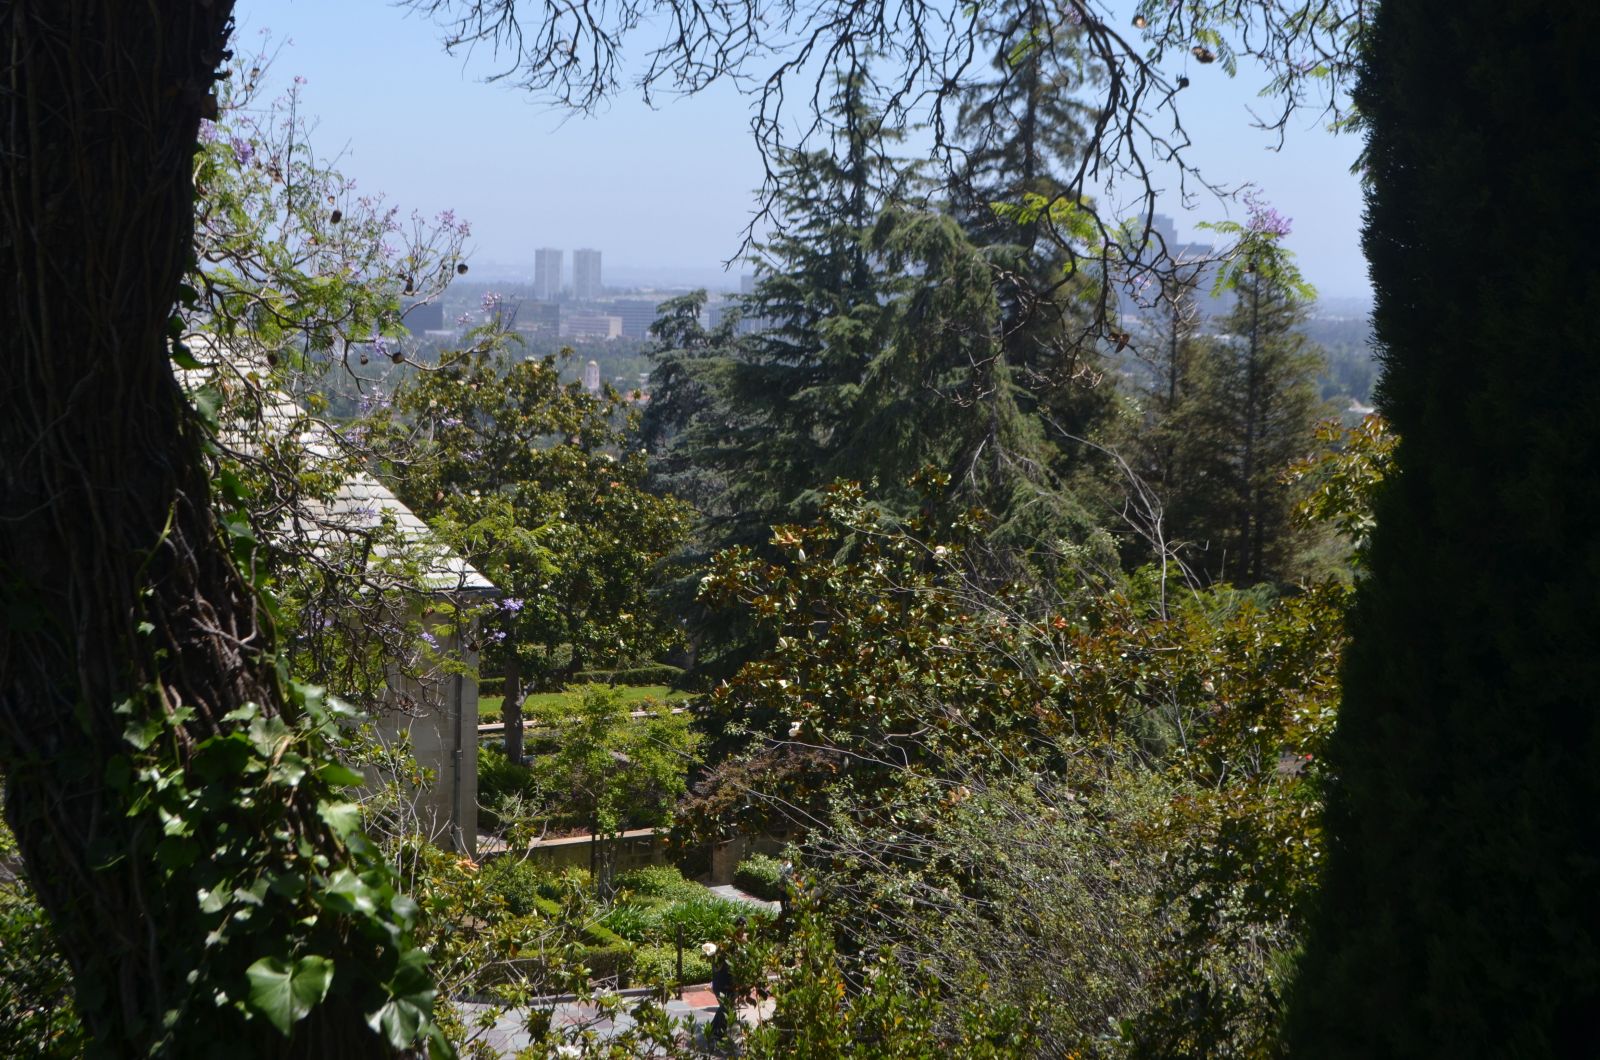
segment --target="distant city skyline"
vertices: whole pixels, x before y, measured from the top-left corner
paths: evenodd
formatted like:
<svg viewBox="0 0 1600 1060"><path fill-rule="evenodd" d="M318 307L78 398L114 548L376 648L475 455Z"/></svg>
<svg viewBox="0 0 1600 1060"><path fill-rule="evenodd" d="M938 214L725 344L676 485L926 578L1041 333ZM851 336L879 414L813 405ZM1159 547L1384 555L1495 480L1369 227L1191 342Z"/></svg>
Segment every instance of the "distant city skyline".
<svg viewBox="0 0 1600 1060"><path fill-rule="evenodd" d="M534 298L546 301L554 301L560 297L563 287L562 249L546 247L537 249L534 253L532 276Z"/></svg>
<svg viewBox="0 0 1600 1060"><path fill-rule="evenodd" d="M602 256L600 251L590 248L581 248L573 250L573 279L571 289L574 298L581 301L593 300L600 297L604 291L602 275Z"/></svg>
<svg viewBox="0 0 1600 1060"><path fill-rule="evenodd" d="M629 271L667 276L695 273L703 285L735 290L749 264L720 268L737 250L756 203L763 168L749 134L750 101L727 85L651 108L624 90L592 117L570 116L539 105L507 85L482 83L501 68L486 52L464 58L445 55L437 28L381 0L238 0L239 51L253 47L262 28L271 27L273 42L293 41L279 53L271 78L280 86L301 74L303 112L313 117L312 143L367 191L381 191L404 210L430 215L450 208L473 223L472 263L522 267L531 279L534 247L597 248L604 254L606 285L635 286ZM1234 189L1250 181L1296 226L1286 241L1308 279L1327 297L1364 297L1371 291L1359 245L1361 198L1358 181L1349 173L1361 146L1357 137L1326 134L1314 113L1297 118L1281 153L1272 135L1248 128L1263 76L1247 67L1231 82L1215 67L1187 89L1184 114L1191 159L1211 181ZM1180 196L1175 175L1158 172L1161 211L1174 217L1180 239L1207 242L1197 223L1227 219L1230 208L1203 192ZM1115 188L1101 200L1120 212L1133 209Z"/></svg>

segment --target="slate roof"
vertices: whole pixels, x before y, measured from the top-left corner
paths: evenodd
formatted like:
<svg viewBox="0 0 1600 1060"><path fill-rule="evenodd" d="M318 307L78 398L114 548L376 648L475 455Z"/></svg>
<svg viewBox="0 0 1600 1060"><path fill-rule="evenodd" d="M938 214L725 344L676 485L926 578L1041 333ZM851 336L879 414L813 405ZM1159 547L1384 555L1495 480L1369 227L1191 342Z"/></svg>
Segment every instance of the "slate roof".
<svg viewBox="0 0 1600 1060"><path fill-rule="evenodd" d="M390 519L400 537L424 555L420 583L413 587L423 592L493 594L499 590L460 555L437 542L427 524L396 497L394 493L367 472L357 471L344 478L329 498L307 497L284 520L285 533L309 543L318 554L327 554L355 538L381 528ZM339 450L331 428L311 415L289 395L260 383L269 375L262 355L236 347L225 351L218 343L202 337L186 340L198 360L212 363L208 368L175 371L179 384L192 394L221 377L226 382L254 387L258 396L256 414L246 414L233 423L223 422L220 431L223 443L245 452L257 448L263 436L298 445L313 465L319 460L333 462ZM380 559L392 550L380 541L371 550Z"/></svg>

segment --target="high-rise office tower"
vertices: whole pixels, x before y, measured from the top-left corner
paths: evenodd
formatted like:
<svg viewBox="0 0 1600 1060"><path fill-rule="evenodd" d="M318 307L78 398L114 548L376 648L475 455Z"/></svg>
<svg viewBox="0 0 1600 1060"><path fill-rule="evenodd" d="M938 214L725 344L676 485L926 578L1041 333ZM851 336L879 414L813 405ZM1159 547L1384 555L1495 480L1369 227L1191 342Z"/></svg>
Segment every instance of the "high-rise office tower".
<svg viewBox="0 0 1600 1060"><path fill-rule="evenodd" d="M573 291L575 299L581 301L592 301L599 298L602 292L601 275L601 251L592 249L578 249L573 252Z"/></svg>
<svg viewBox="0 0 1600 1060"><path fill-rule="evenodd" d="M533 289L533 295L535 299L543 301L554 301L558 299L562 289L562 250L551 248L536 249Z"/></svg>

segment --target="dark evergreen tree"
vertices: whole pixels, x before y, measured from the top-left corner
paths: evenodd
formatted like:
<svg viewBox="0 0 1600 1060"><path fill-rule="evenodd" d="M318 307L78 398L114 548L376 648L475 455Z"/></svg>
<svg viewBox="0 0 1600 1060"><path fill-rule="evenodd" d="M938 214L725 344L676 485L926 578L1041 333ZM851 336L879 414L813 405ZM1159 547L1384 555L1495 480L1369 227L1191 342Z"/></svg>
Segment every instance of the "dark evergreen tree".
<svg viewBox="0 0 1600 1060"><path fill-rule="evenodd" d="M1600 284L1591 196L1600 160L1600 111L1593 103L1594 42L1600 34L1600 6L1573 1L1409 0L1379 5L1357 96L1368 135L1365 166L1370 184L1364 242L1376 289L1375 326L1384 366L1377 403L1401 439L1382 493L1354 617L1340 720L1329 755L1328 862L1320 908L1294 988L1288 1040L1293 1056L1592 1056L1600 1030L1600 846L1594 812L1600 801L1600 641L1593 613L1600 594L1600 376L1593 367Z"/></svg>
<svg viewBox="0 0 1600 1060"><path fill-rule="evenodd" d="M732 361L741 318L737 312L725 314L716 328L706 328L701 319L708 297L703 289L662 303L650 331L654 366L650 374L650 400L638 418L638 438L650 456L650 481L654 492L681 497L703 514L726 514L726 475L718 468L702 462L698 456L720 437L717 401L720 394L720 376Z"/></svg>
<svg viewBox="0 0 1600 1060"><path fill-rule="evenodd" d="M975 44L990 55L990 77L976 80L962 93L957 119L959 146L950 187L951 206L973 243L984 248L993 272L1004 345L1024 408L1051 421L1061 469L1075 468L1093 451L1069 439L1094 434L1117 410L1115 387L1101 385L1105 370L1094 339L1099 286L1087 270L1086 242L1098 242L1098 234L1084 231L1073 191L1095 113L1082 99L1083 89L1099 77L1082 45L1083 28L1056 7L1033 0L1008 0L987 14Z"/></svg>
<svg viewBox="0 0 1600 1060"><path fill-rule="evenodd" d="M690 306L675 307L657 323L659 377L645 427L663 474L681 473L691 467L716 479L719 496L706 499L707 537L719 546L764 543L773 524L811 517L830 470L837 470L845 431L866 367L885 340L887 290L868 244L875 218L886 202L906 192L911 169L884 153L891 139L864 102L862 78L843 83L833 109L840 130L835 150L792 154L783 168L779 212L783 227L760 251L757 290L746 301L743 314L765 322L756 334L735 335L732 326L710 334L686 316Z"/></svg>
<svg viewBox="0 0 1600 1060"><path fill-rule="evenodd" d="M896 511L914 510L922 501L908 481L928 464L951 472L950 502L988 507L1011 533L995 540L1031 548L1040 540L1081 542L1093 534L1092 521L1059 485L1040 423L1024 406L1028 399L1009 363L995 269L954 219L922 198L914 169L885 155L887 136L863 102L860 80L842 87L837 112L841 132L836 152L794 155L782 177L786 226L763 250L759 282L744 311L765 326L752 335L711 337L676 310L657 326L667 348L656 355L663 373L646 423L664 476L693 467L716 475L721 493L707 508L707 538L716 545L764 546L772 525L815 517L824 487L841 478L869 484L876 499ZM1093 558L1104 565L1110 554L1103 546Z"/></svg>
<svg viewBox="0 0 1600 1060"><path fill-rule="evenodd" d="M1194 377L1183 394L1183 382L1165 434L1174 443L1169 498L1172 533L1191 544L1183 557L1211 581L1230 581L1243 585L1289 580L1304 541L1293 516L1294 495L1282 476L1291 463L1307 455L1323 411L1314 382L1323 361L1313 345L1297 329L1304 317L1306 296L1281 252L1262 242L1257 253L1247 241L1246 254L1256 254L1234 278L1235 307L1224 323L1226 334L1203 339L1201 353L1188 368Z"/></svg>
<svg viewBox="0 0 1600 1060"><path fill-rule="evenodd" d="M1134 356L1128 362L1131 397L1137 411L1109 434L1108 443L1126 455L1132 471L1141 479L1150 500L1128 513L1138 532L1130 534L1122 552L1132 566L1158 558L1155 553L1163 548L1174 554L1174 522L1184 522L1182 486L1193 478L1190 465L1196 455L1191 412L1196 408L1198 386L1203 377L1201 362L1205 354L1193 284L1186 277L1174 276L1162 283L1162 295L1148 313L1144 333L1132 349Z"/></svg>

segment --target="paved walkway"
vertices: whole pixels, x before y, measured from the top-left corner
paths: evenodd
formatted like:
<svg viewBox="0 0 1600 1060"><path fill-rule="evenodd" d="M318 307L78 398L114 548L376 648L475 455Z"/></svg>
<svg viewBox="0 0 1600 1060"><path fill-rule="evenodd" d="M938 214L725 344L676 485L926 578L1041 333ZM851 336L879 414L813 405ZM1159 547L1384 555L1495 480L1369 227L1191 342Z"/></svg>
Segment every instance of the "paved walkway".
<svg viewBox="0 0 1600 1060"><path fill-rule="evenodd" d="M580 1002L559 1002L549 1006L552 1026L573 1037L590 1030L601 1040L611 1039L636 1024L628 1011L643 998L625 997L621 1010L614 1017L602 1015L597 1005ZM707 985L687 987L679 997L669 1001L665 1007L667 1014L675 1020L692 1019L696 1043L704 1045L705 1028L715 1016L718 1003ZM520 1011L502 1012L492 1026L476 1034L474 1040L483 1042L507 1058L532 1045L532 1038ZM773 1001L741 1006L738 1012L739 1021L753 1026L771 1016ZM494 1007L483 1003L457 1002L464 1023L470 1028Z"/></svg>
<svg viewBox="0 0 1600 1060"><path fill-rule="evenodd" d="M780 903L765 901L739 889L731 885L707 886L713 894L722 899L739 902L765 910L776 916L781 910Z"/></svg>

